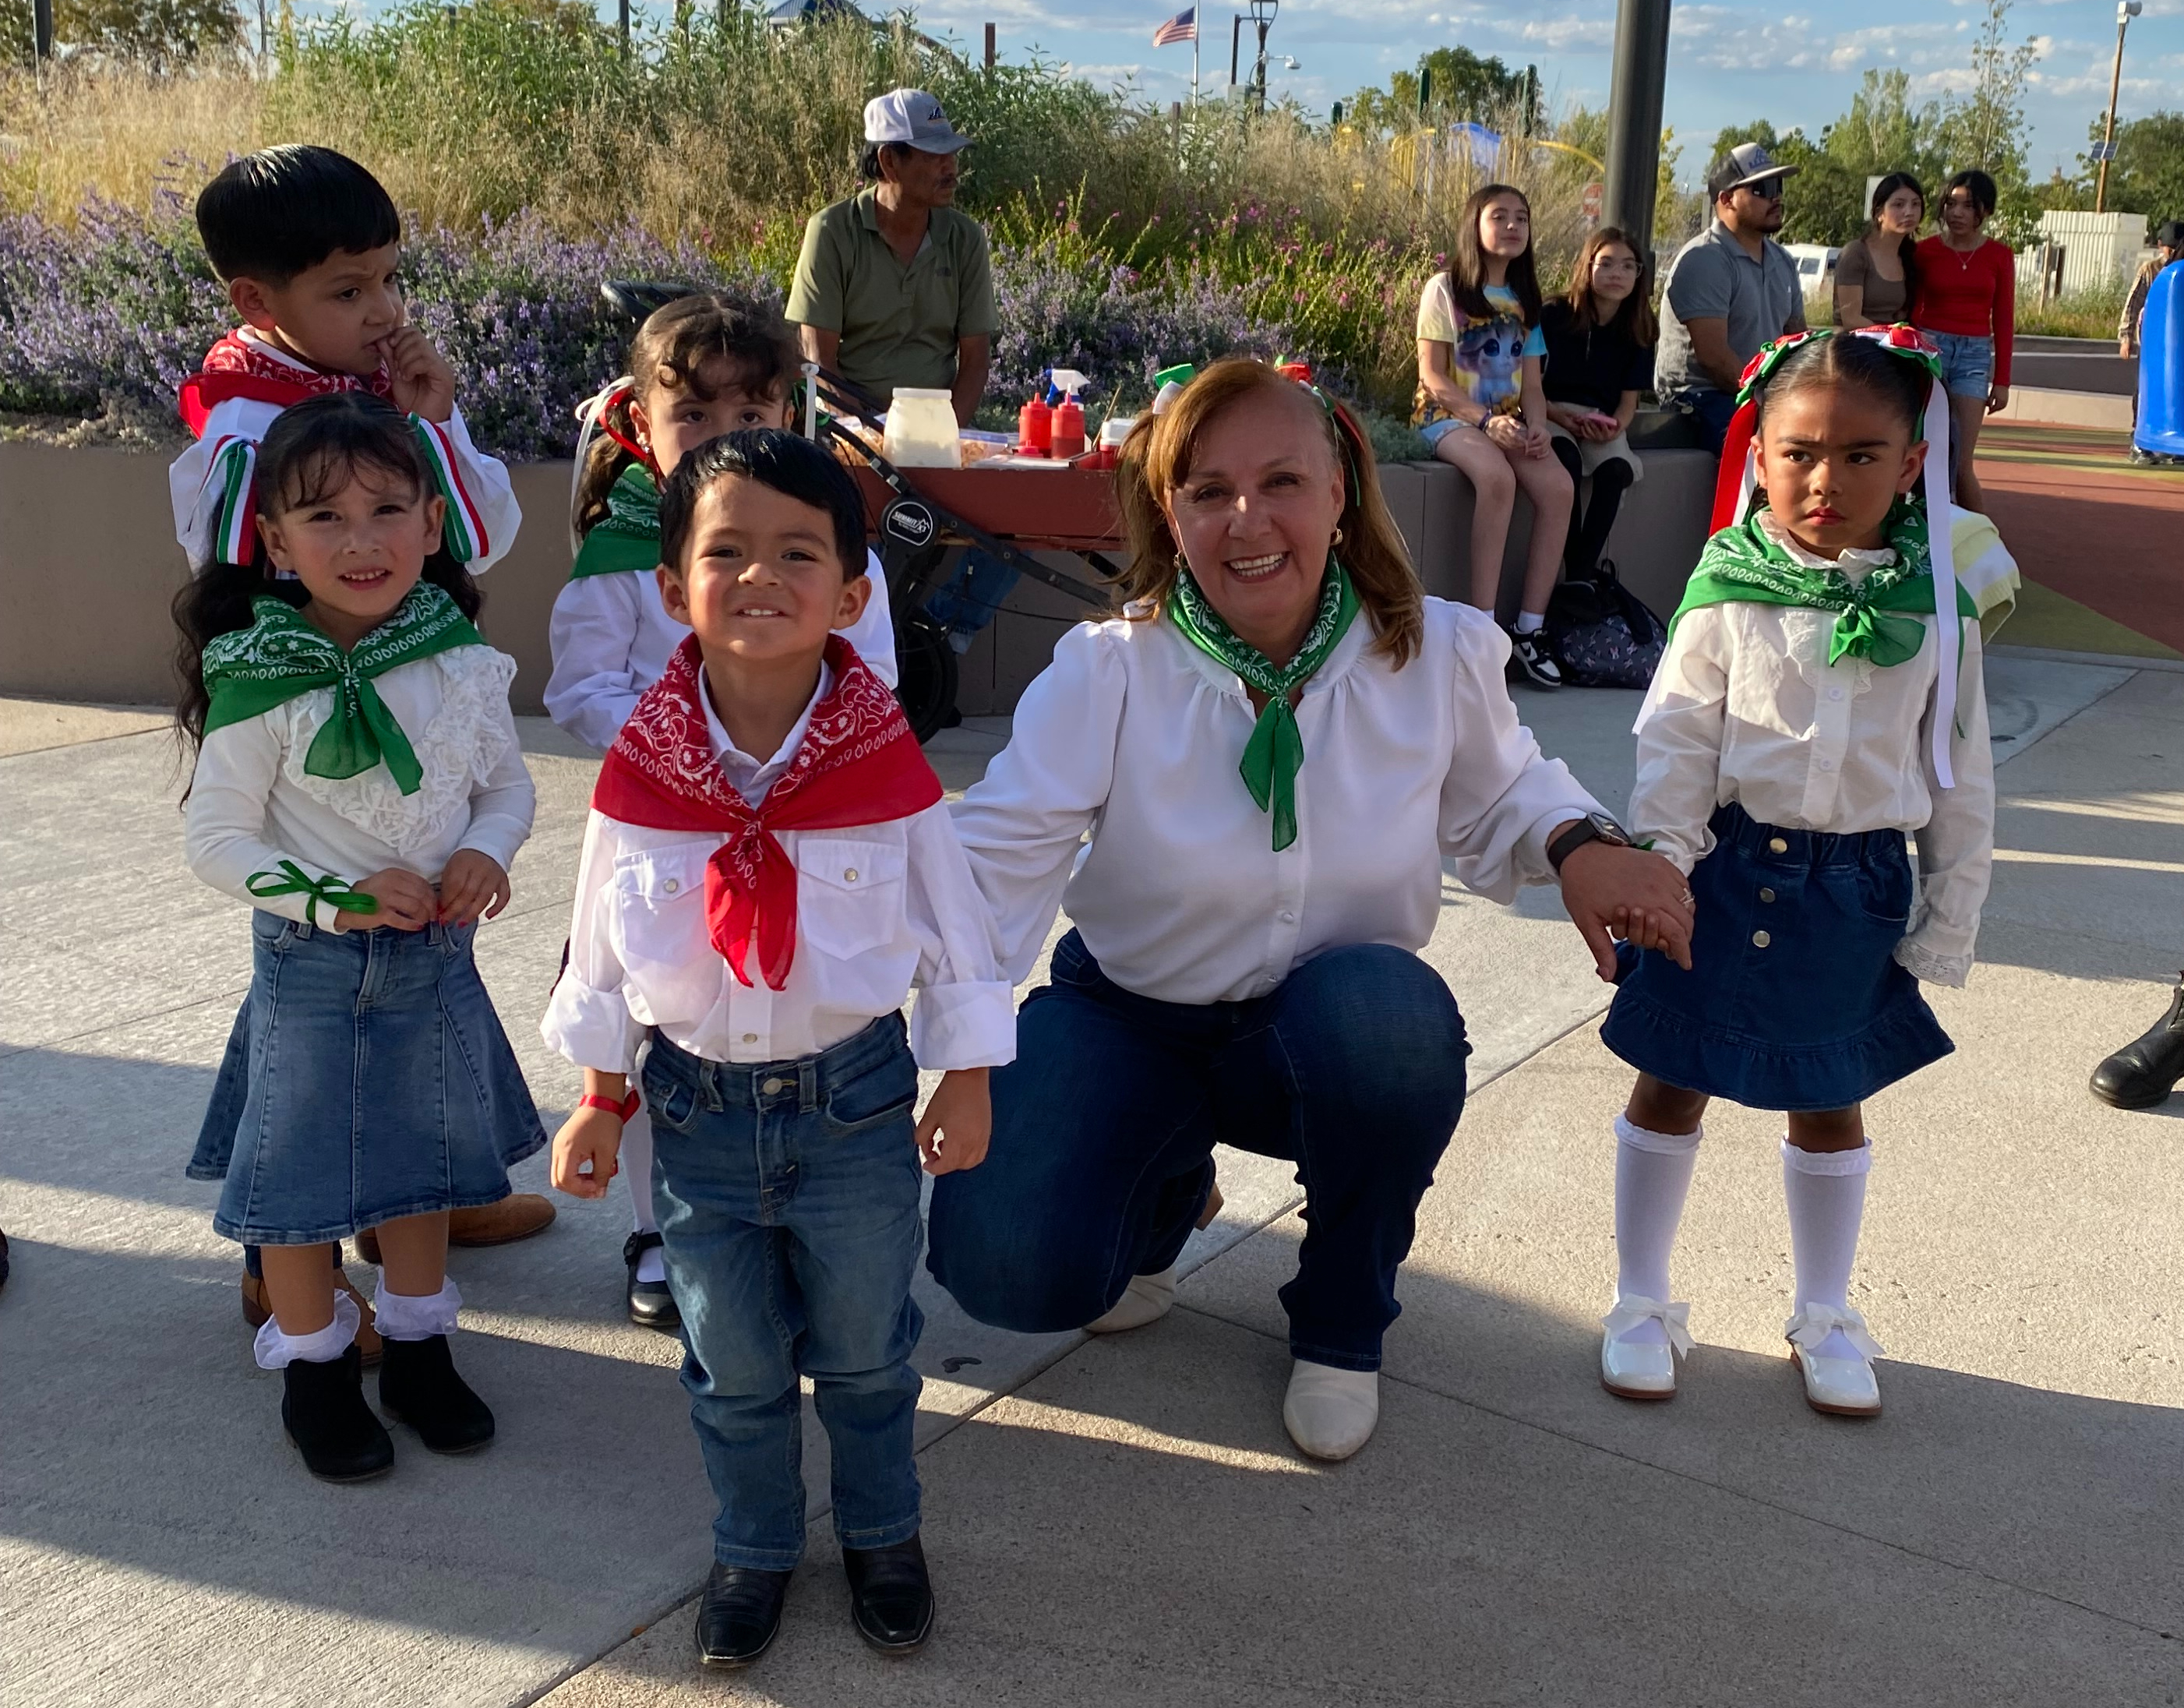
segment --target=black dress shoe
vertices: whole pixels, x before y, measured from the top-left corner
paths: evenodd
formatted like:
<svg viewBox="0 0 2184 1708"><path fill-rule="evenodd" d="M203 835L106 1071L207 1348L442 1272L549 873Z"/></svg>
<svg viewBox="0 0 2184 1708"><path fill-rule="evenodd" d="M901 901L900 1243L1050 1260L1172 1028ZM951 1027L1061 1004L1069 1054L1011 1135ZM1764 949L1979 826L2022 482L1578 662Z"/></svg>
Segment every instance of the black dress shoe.
<svg viewBox="0 0 2184 1708"><path fill-rule="evenodd" d="M2167 1012L2146 1034L2103 1061L2092 1075L2090 1089L2097 1099L2126 1110L2151 1108L2165 1101L2184 1074L2184 975L2181 977Z"/></svg>
<svg viewBox="0 0 2184 1708"><path fill-rule="evenodd" d="M787 1588L793 1573L728 1566L716 1562L711 1568L699 1602L695 1627L696 1646L700 1664L719 1669L747 1666L762 1655L778 1633Z"/></svg>
<svg viewBox="0 0 2184 1708"><path fill-rule="evenodd" d="M480 1449L493 1439L496 1426L492 1411L454 1369L447 1336L437 1335L418 1340L386 1340L380 1377L380 1403L390 1415L416 1431L428 1449L439 1454L461 1454Z"/></svg>
<svg viewBox="0 0 2184 1708"><path fill-rule="evenodd" d="M920 1539L915 1536L901 1544L875 1549L842 1549L850 1588L852 1619L857 1632L871 1647L886 1655L907 1655L921 1649L931 1633L934 1618L934 1603Z"/></svg>
<svg viewBox="0 0 2184 1708"><path fill-rule="evenodd" d="M656 1231L632 1233L626 1241L623 1255L627 1270L627 1303L628 1318L634 1325L670 1333L677 1332L680 1326L679 1311L666 1281L639 1281L637 1270L644 1253L663 1246L663 1236Z"/></svg>
<svg viewBox="0 0 2184 1708"><path fill-rule="evenodd" d="M323 1362L292 1361L285 1367L281 1415L284 1427L311 1474L326 1481L342 1482L362 1481L384 1474L394 1463L392 1437L361 1394L361 1355L353 1343L335 1360Z"/></svg>

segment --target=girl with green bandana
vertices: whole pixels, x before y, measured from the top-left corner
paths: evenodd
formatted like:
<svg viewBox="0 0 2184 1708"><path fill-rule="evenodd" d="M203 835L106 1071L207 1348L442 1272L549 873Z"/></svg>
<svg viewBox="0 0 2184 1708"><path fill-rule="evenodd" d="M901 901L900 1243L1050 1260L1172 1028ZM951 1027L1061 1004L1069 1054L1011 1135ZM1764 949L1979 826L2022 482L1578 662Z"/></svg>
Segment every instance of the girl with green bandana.
<svg viewBox="0 0 2184 1708"><path fill-rule="evenodd" d="M486 646L472 622L481 600L467 573L442 546L443 503L413 425L382 400L353 391L303 401L284 411L265 436L257 464L258 563L212 565L177 600L187 684L177 721L198 752L186 809L186 854L197 876L254 907L254 982L216 1082L189 1175L226 1182L213 1225L223 1236L260 1248L270 1317L255 1343L260 1367L283 1370L282 1423L314 1475L353 1481L390 1468L393 1442L362 1395L356 1301L334 1285L333 1251L343 1238L376 1230L382 1267L373 1314L384 1345L380 1402L437 1453L469 1452L493 1437L493 1413L454 1370L448 1346L460 1298L444 1272L449 1211L505 1199L508 1167L545 1143L538 1114L472 958L474 929L507 905L510 862L530 831L535 801L507 701L515 661Z"/></svg>
<svg viewBox="0 0 2184 1708"><path fill-rule="evenodd" d="M1696 918L1689 968L1631 946L1602 1037L1640 1076L1615 1131L1618 1301L1605 1322L1601 1379L1630 1399L1666 1399L1675 1391L1674 1355L1691 1348L1686 1303L1671 1301L1669 1262L1711 1097L1787 1114L1781 1151L1796 1279L1787 1340L1814 1409L1856 1417L1879 1413L1875 1343L1847 1295L1870 1158L1863 1100L1953 1050L1919 990L1921 980L1961 986L1970 969L1992 857L1993 796L1975 585L1992 599L2014 578L1997 544L1983 546L1961 580L1954 565L1979 539L1936 488L1946 463L1947 410L1934 352L1909 327L1796 335L1764 349L1748 371L1723 481L1732 519L1703 548L1640 720L1633 827L1690 875ZM1756 455L1743 500L1744 444L1756 430ZM1906 833L1916 835L1918 879L1906 849Z"/></svg>

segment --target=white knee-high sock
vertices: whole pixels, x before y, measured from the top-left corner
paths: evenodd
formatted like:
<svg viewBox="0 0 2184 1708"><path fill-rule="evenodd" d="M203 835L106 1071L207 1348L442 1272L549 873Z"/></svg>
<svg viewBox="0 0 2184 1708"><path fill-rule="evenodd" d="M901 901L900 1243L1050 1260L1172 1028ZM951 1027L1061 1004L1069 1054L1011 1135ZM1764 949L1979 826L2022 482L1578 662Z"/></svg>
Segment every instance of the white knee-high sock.
<svg viewBox="0 0 2184 1708"><path fill-rule="evenodd" d="M1666 1303L1670 1301L1669 1262L1704 1129L1681 1135L1656 1133L1635 1125L1623 1114L1616 1118L1615 1229L1618 1264L1618 1298L1642 1297ZM1647 1320L1622 1337L1635 1342L1665 1340L1665 1331L1658 1320Z"/></svg>
<svg viewBox="0 0 2184 1708"><path fill-rule="evenodd" d="M634 1232L657 1232L658 1224L652 1190L654 1142L648 1110L642 1108L625 1124L617 1166L632 1207ZM644 1253L639 1259L637 1277L640 1281L656 1282L665 1280L664 1264L661 1252L656 1248Z"/></svg>
<svg viewBox="0 0 2184 1708"><path fill-rule="evenodd" d="M1791 1240L1795 1281L1793 1314L1809 1303L1844 1309L1860 1230L1871 1157L1870 1141L1853 1151L1809 1152L1795 1147L1786 1138L1782 1145L1785 1192ZM1847 1357L1858 1355L1837 1331L1814 1351L1819 1355Z"/></svg>

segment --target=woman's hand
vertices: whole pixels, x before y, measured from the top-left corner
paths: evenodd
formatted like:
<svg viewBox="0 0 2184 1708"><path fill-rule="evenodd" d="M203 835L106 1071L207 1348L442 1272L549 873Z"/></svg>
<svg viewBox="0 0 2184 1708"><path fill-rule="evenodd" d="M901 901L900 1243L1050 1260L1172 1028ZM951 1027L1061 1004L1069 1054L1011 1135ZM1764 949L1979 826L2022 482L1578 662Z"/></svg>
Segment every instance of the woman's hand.
<svg viewBox="0 0 2184 1708"><path fill-rule="evenodd" d="M1596 840L1581 845L1564 857L1560 875L1564 907L1593 952L1599 977L1613 983L1616 972L1614 935L1618 934L1637 946L1661 950L1685 970L1691 970L1690 941L1695 916L1688 881L1672 862L1661 855Z"/></svg>
<svg viewBox="0 0 2184 1708"><path fill-rule="evenodd" d="M1987 414L1995 414L2006 408L2009 399L2009 387L1997 384L1991 389L1986 405Z"/></svg>
<svg viewBox="0 0 2184 1708"><path fill-rule="evenodd" d="M440 923L466 926L498 915L508 903L511 892L509 875L498 862L474 849L459 849L448 861L440 882L437 917Z"/></svg>
<svg viewBox="0 0 2184 1708"><path fill-rule="evenodd" d="M916 1126L916 1140L926 1172L935 1175L975 1168L986 1158L993 1121L988 1069L949 1070L944 1076Z"/></svg>
<svg viewBox="0 0 2184 1708"><path fill-rule="evenodd" d="M432 885L418 874L404 868L390 867L373 874L352 886L354 892L372 896L378 904L376 912L367 913L343 910L337 914L336 929L348 930L387 926L398 930L413 931L423 929L438 918L439 899Z"/></svg>
<svg viewBox="0 0 2184 1708"><path fill-rule="evenodd" d="M618 1171L618 1155L624 1125L618 1114L591 1106L582 1106L575 1110L557 1132L551 1148L550 1180L554 1190L578 1198L594 1199L604 1197L610 1182Z"/></svg>

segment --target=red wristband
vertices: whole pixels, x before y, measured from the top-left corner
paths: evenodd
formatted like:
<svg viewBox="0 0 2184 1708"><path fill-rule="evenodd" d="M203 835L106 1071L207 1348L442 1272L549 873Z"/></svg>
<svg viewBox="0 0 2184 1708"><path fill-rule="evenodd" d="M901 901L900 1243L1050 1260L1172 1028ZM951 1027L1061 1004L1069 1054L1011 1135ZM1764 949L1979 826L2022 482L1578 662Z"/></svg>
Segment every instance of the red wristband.
<svg viewBox="0 0 2184 1708"><path fill-rule="evenodd" d="M641 1098L638 1091L632 1087L624 1098L618 1101L600 1095L586 1093L578 1099L578 1106L598 1108L615 1114L626 1124L641 1108Z"/></svg>

